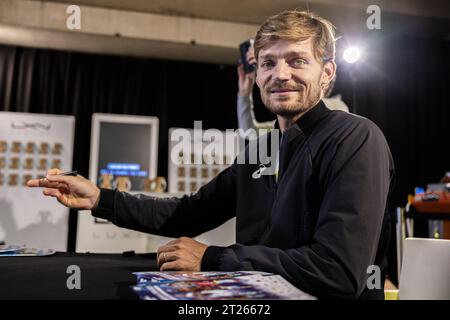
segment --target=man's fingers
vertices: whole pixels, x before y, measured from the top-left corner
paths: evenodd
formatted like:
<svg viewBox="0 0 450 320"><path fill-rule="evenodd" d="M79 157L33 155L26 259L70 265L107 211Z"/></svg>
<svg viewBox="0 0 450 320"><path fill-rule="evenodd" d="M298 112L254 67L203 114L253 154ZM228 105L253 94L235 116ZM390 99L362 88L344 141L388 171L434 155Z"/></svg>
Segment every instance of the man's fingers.
<svg viewBox="0 0 450 320"><path fill-rule="evenodd" d="M157 256L157 263L158 267L161 267L161 265L167 262L174 261L179 259L179 257L178 253L174 252L163 252Z"/></svg>
<svg viewBox="0 0 450 320"><path fill-rule="evenodd" d="M186 240L190 240L190 238L184 237L180 237L182 238L177 238L170 241L158 248L157 252L159 253L164 252L169 252L178 250L182 248L184 243L186 243Z"/></svg>
<svg viewBox="0 0 450 320"><path fill-rule="evenodd" d="M70 205L69 205L67 197L65 195L61 194L62 195L56 196L56 197L59 203L63 205L63 206L70 207Z"/></svg>
<svg viewBox="0 0 450 320"><path fill-rule="evenodd" d="M255 74L253 71L252 73L248 73L246 76L247 79L253 83L255 78Z"/></svg>
<svg viewBox="0 0 450 320"><path fill-rule="evenodd" d="M167 244L162 246L157 250L158 254L162 254L164 252L170 252L178 250L180 247L176 243L174 244Z"/></svg>
<svg viewBox="0 0 450 320"><path fill-rule="evenodd" d="M159 267L161 263L167 262L168 257L177 256L179 254L175 252L181 249L178 243L181 240L177 239L175 239L170 241L166 244L162 246L157 249L157 263Z"/></svg>
<svg viewBox="0 0 450 320"><path fill-rule="evenodd" d="M182 241L186 241L190 238L181 237L183 238L178 238L170 241L157 249L157 263L158 267L160 267L165 263L169 261L179 260L184 246Z"/></svg>
<svg viewBox="0 0 450 320"><path fill-rule="evenodd" d="M57 175L61 173L61 170L60 170L56 168L53 168L47 171L47 175Z"/></svg>
<svg viewBox="0 0 450 320"><path fill-rule="evenodd" d="M240 64L237 69L238 73L239 78L240 77L243 77L244 75L244 68L242 64Z"/></svg>
<svg viewBox="0 0 450 320"><path fill-rule="evenodd" d="M43 179L32 179L28 181L27 182L27 186L30 187L48 187L52 188L56 186L54 184L50 184L49 179L45 178L41 178ZM51 169L47 171L47 177L50 176L54 176L60 174L61 171L58 169Z"/></svg>
<svg viewBox="0 0 450 320"><path fill-rule="evenodd" d="M162 264L160 267L160 271L173 271L182 270L181 267L181 266L178 261L170 261L172 262L167 262Z"/></svg>
<svg viewBox="0 0 450 320"><path fill-rule="evenodd" d="M58 182L51 182L47 181L46 186L46 187L56 189L62 189L67 190L67 184Z"/></svg>
<svg viewBox="0 0 450 320"><path fill-rule="evenodd" d="M255 49L251 48L247 51L246 58L248 63L252 65L252 64L256 64L257 62L255 57L254 50Z"/></svg>
<svg viewBox="0 0 450 320"><path fill-rule="evenodd" d="M173 246L175 244L179 243L180 241L180 239L176 238L178 239L174 239L170 241L158 248L157 252L164 251L170 251L172 250L167 250L167 248Z"/></svg>
<svg viewBox="0 0 450 320"><path fill-rule="evenodd" d="M43 190L43 194L47 196L57 197L62 195L60 191L57 189L50 188L46 188Z"/></svg>
<svg viewBox="0 0 450 320"><path fill-rule="evenodd" d="M249 60L253 58L255 58L255 54L254 50L249 49L246 54L247 61L248 60Z"/></svg>
<svg viewBox="0 0 450 320"><path fill-rule="evenodd" d="M58 202L59 202L63 205L67 206L67 197L63 194L57 189L56 189L47 188L43 190L43 194L47 196L49 196L57 198Z"/></svg>
<svg viewBox="0 0 450 320"><path fill-rule="evenodd" d="M47 175L46 179L51 182L58 182L63 183L68 185L73 184L76 180L77 178L73 176L52 175L51 175Z"/></svg>
<svg viewBox="0 0 450 320"><path fill-rule="evenodd" d="M42 179L32 179L27 182L27 186L30 187L46 187L51 188L53 187L51 183L45 178L40 178Z"/></svg>
<svg viewBox="0 0 450 320"><path fill-rule="evenodd" d="M57 198L58 202L65 206L67 206L67 197L57 189L47 188L46 187L43 191L43 193L44 195L53 197Z"/></svg>
<svg viewBox="0 0 450 320"><path fill-rule="evenodd" d="M175 238L177 239L174 239L170 241L167 243L165 244L167 245L171 245L176 244L180 242L180 238Z"/></svg>
<svg viewBox="0 0 450 320"><path fill-rule="evenodd" d="M27 186L30 187L40 187L39 183L39 179L32 179L28 181L27 182Z"/></svg>
<svg viewBox="0 0 450 320"><path fill-rule="evenodd" d="M158 267L161 267L161 265L167 262L172 261L177 259L178 255L176 255L170 252L161 252L158 256L157 261Z"/></svg>
<svg viewBox="0 0 450 320"><path fill-rule="evenodd" d="M27 186L30 187L34 187L53 188L67 188L67 184L62 183L58 182L51 182L47 179L45 178L41 178L43 179L32 179L27 182Z"/></svg>
<svg viewBox="0 0 450 320"><path fill-rule="evenodd" d="M166 262L168 258L167 259L168 254L173 252L177 250L175 247L166 245L161 247L157 250L157 262L158 266L162 265L160 264Z"/></svg>

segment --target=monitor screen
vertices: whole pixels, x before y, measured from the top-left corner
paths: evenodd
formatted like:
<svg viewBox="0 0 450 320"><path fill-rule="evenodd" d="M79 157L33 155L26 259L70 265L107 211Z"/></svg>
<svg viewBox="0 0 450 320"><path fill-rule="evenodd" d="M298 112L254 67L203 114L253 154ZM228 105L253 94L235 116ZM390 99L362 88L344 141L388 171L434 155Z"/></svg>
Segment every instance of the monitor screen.
<svg viewBox="0 0 450 320"><path fill-rule="evenodd" d="M156 177L158 144L158 119L153 117L139 116L113 115L94 114L93 119L93 131L91 153L91 171L90 178L100 187L125 191L140 191L144 190L144 180Z"/></svg>
<svg viewBox="0 0 450 320"><path fill-rule="evenodd" d="M148 178L150 174L155 175L155 172L150 172L149 166L150 162L149 158L151 153L149 141L151 141L151 126L144 124L100 122L100 134L98 164L98 180L107 173L115 177L129 177L130 183L130 190L143 190L143 179Z"/></svg>

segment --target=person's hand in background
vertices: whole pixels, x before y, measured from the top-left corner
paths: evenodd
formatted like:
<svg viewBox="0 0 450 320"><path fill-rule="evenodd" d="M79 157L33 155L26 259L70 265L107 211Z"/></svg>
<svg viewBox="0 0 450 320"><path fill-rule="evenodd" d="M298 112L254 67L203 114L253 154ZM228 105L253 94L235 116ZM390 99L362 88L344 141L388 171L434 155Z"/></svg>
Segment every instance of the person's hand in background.
<svg viewBox="0 0 450 320"><path fill-rule="evenodd" d="M238 87L239 91L238 92L239 96L251 96L253 89L255 78L256 71L251 72L246 74L244 71L244 68L242 64L240 64L237 69L238 71ZM254 51L253 47L250 47L246 55L247 59L247 63L256 65L256 60L254 55Z"/></svg>
<svg viewBox="0 0 450 320"><path fill-rule="evenodd" d="M254 48L252 45L247 52L247 54L246 55L248 64L257 66L256 65L256 60L255 55Z"/></svg>
<svg viewBox="0 0 450 320"><path fill-rule="evenodd" d="M32 179L27 182L27 187L39 187L44 188L43 193L46 196L56 197L58 201L65 206L76 209L84 209L89 210L93 209L97 206L100 194L100 189L90 181L79 175L75 176L68 176L60 175L61 171L58 169L52 169L47 172L46 178L40 179Z"/></svg>

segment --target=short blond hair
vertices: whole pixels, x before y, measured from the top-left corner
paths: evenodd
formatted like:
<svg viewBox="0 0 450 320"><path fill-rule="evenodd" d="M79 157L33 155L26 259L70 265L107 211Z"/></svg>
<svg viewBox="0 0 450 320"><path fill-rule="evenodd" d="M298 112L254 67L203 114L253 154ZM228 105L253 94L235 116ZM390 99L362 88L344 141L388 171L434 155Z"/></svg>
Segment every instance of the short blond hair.
<svg viewBox="0 0 450 320"><path fill-rule="evenodd" d="M255 56L258 61L259 52L274 41L281 39L292 41L303 41L312 37L313 52L315 59L321 63L335 59L335 28L331 22L310 12L295 10L288 10L267 18L258 31L254 43Z"/></svg>

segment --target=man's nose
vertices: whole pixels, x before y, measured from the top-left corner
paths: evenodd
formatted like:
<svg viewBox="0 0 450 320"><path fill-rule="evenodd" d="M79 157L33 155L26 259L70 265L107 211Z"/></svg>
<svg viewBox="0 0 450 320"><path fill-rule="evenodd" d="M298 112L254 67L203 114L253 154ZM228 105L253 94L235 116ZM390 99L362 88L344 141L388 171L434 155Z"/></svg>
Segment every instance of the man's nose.
<svg viewBox="0 0 450 320"><path fill-rule="evenodd" d="M291 74L289 65L287 63L283 62L278 62L273 70L273 78L276 80L281 81L285 81L290 79L291 78Z"/></svg>

